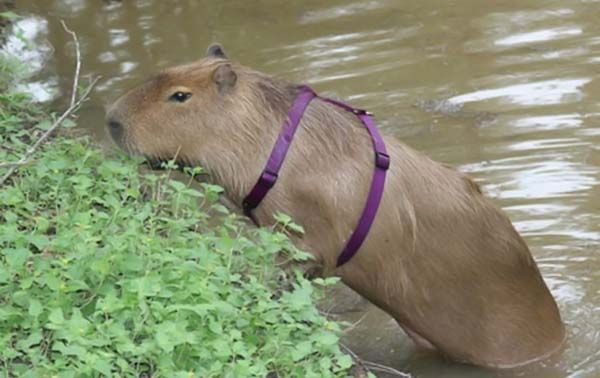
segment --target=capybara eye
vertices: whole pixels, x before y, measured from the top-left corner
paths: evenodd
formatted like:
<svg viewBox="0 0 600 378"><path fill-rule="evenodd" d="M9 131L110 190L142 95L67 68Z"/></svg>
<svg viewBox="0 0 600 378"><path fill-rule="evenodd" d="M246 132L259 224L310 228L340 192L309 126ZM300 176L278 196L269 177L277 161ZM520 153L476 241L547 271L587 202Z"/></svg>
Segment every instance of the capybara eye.
<svg viewBox="0 0 600 378"><path fill-rule="evenodd" d="M192 93L178 91L171 95L169 99L171 101L179 102L182 103L188 100L192 95Z"/></svg>

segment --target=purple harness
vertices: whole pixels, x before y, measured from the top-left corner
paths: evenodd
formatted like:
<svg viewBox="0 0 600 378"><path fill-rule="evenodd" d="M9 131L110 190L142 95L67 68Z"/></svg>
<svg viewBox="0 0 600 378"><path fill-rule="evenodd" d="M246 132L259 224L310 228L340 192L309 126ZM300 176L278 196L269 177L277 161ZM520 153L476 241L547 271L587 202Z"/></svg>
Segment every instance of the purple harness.
<svg viewBox="0 0 600 378"><path fill-rule="evenodd" d="M268 192L274 185L278 177L278 173L282 165L298 125L309 103L316 97L353 113L359 118L370 134L374 149L374 158L375 168L368 197L357 225L344 248L337 261L338 267L350 260L356 253L361 246L369 231L379 206L382 196L385 182L386 172L390 164L390 158L386 151L384 143L369 112L354 108L344 103L331 99L318 96L309 86L301 86L298 94L288 114L288 118L284 123L268 160L266 166L257 182L250 192L243 201L243 209L245 215L252 217L252 211L257 207Z"/></svg>

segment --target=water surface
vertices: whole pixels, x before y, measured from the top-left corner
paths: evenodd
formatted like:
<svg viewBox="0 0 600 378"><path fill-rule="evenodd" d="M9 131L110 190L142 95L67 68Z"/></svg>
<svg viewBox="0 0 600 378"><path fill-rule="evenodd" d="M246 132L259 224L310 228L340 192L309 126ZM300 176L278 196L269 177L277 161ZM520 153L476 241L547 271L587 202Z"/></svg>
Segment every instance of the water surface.
<svg viewBox="0 0 600 378"><path fill-rule="evenodd" d="M562 356L522 369L495 372L445 361L438 356L420 352L388 316L350 295L338 294L331 311L355 323L345 342L364 358L406 371L418 377L600 377L600 38L600 1L430 1L318 1L286 2L270 0L244 1L179 1L17 0L17 10L31 15L22 26L28 30L35 28L56 50L35 78L33 91L46 91L65 104L74 66L71 41L58 22L62 17L81 38L85 74L102 75L104 79L81 113L80 124L100 142L109 145L103 126L104 106L128 88L159 69L202 57L209 42L220 41L231 57L260 70L310 84L323 93L336 95L374 112L382 129L434 158L471 174L508 214L527 241L552 292L557 299L568 329L568 341Z"/></svg>

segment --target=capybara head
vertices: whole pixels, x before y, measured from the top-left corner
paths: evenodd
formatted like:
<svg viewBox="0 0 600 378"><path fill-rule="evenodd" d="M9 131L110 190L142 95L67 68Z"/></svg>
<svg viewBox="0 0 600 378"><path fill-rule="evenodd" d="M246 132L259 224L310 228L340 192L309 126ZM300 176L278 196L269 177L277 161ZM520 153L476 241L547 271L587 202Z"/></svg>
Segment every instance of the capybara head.
<svg viewBox="0 0 600 378"><path fill-rule="evenodd" d="M244 134L259 137L260 131L251 126L273 122L273 118L280 119L272 113L277 108L286 111L289 98L293 98L293 87L288 94L271 78L229 60L220 45L211 45L205 58L192 63L166 69L118 99L109 109L107 116L107 127L112 137L119 146L129 153L142 155L156 161L175 159L181 162L197 164L203 161L202 154L208 152L217 153L221 150L239 150L240 144L235 143L236 135ZM233 141L230 146L226 141Z"/></svg>

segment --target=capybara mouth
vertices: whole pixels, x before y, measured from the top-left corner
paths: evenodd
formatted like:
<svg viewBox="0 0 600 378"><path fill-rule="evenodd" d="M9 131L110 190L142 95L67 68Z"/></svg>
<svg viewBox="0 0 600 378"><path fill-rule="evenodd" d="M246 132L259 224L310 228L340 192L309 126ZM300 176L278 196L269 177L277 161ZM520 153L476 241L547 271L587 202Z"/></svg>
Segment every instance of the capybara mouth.
<svg viewBox="0 0 600 378"><path fill-rule="evenodd" d="M166 160L148 157L147 156L143 164L145 164L150 168L153 170L164 170L165 163L167 162Z"/></svg>
<svg viewBox="0 0 600 378"><path fill-rule="evenodd" d="M112 138L117 144L121 145L125 134L123 124L113 119L110 119L107 123L107 127L110 135Z"/></svg>
<svg viewBox="0 0 600 378"><path fill-rule="evenodd" d="M106 129L111 138L117 147L118 147L122 150L128 155L132 156L137 154L135 150L128 143L125 130L125 126L120 122L113 118L109 116L106 125Z"/></svg>
<svg viewBox="0 0 600 378"><path fill-rule="evenodd" d="M126 138L125 127L122 123L109 116L107 123L107 130L115 144L128 155L133 157L134 156L142 157L145 159L143 163L153 170L164 170L167 168L167 164L174 159L177 169L184 169L185 163L181 159L158 157L146 154L140 151Z"/></svg>
<svg viewBox="0 0 600 378"><path fill-rule="evenodd" d="M146 165L153 170L163 170L166 164L169 160L148 155L142 153L128 143L121 128L115 124L109 121L107 128L110 135L116 147L122 151L127 155L131 157L136 157L145 159L141 164Z"/></svg>
<svg viewBox="0 0 600 378"><path fill-rule="evenodd" d="M170 159L166 158L162 158L151 156L145 155L141 155L145 159L143 163L153 170L163 170L172 169L176 170L183 171L183 169L187 167L191 167L191 165L181 159L172 158ZM174 166L171 164L174 163Z"/></svg>

